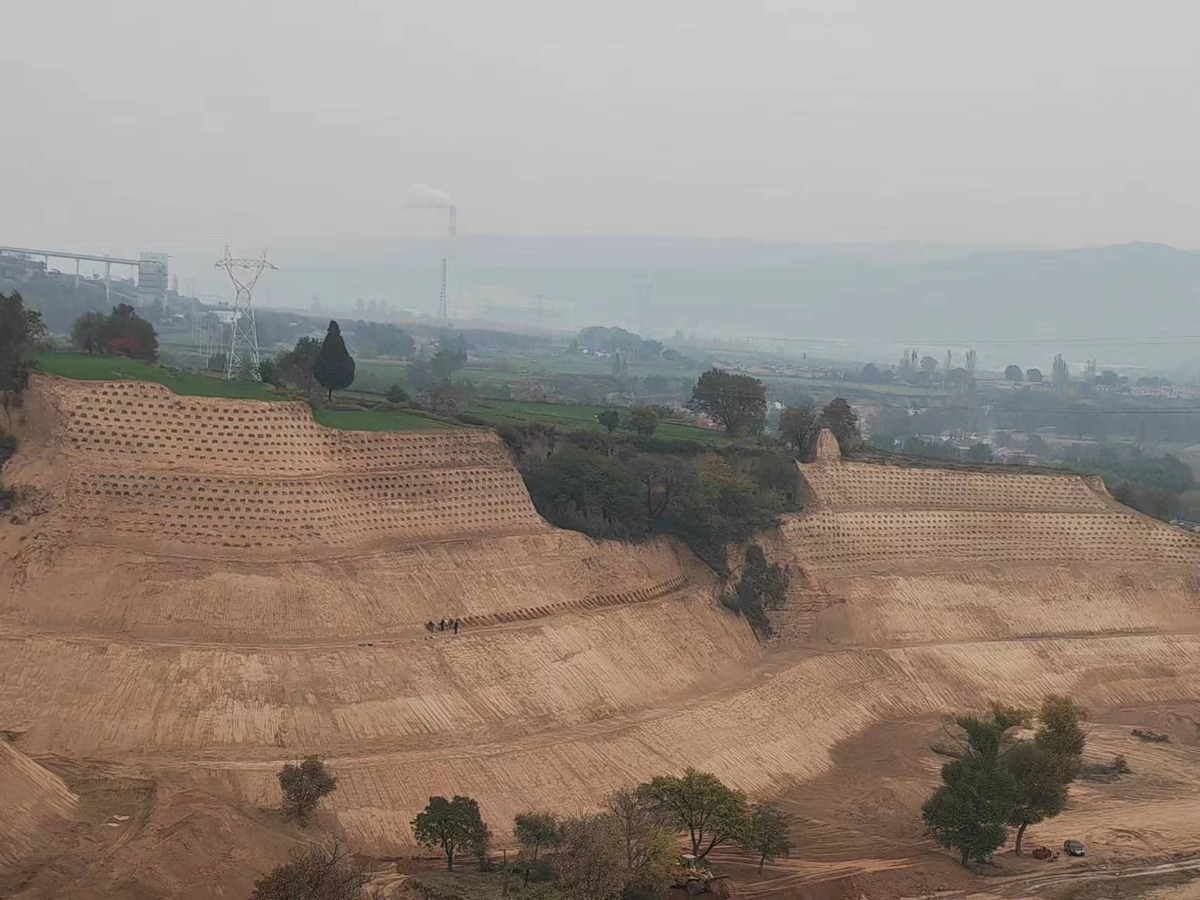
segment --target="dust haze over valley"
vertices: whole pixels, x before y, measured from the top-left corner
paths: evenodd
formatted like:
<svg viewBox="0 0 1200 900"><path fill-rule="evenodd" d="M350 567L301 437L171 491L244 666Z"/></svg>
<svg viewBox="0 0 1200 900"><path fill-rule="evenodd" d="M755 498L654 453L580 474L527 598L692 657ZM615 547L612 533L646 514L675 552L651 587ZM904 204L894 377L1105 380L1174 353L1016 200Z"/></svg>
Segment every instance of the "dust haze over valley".
<svg viewBox="0 0 1200 900"><path fill-rule="evenodd" d="M0 897L297 900L677 900L698 895L786 900L1183 900L1200 897L1200 188L1195 177L1198 9L1177 3L816 0L563 4L538 0L333 4L58 0L4 11L0 76L7 85L0 248Z"/></svg>

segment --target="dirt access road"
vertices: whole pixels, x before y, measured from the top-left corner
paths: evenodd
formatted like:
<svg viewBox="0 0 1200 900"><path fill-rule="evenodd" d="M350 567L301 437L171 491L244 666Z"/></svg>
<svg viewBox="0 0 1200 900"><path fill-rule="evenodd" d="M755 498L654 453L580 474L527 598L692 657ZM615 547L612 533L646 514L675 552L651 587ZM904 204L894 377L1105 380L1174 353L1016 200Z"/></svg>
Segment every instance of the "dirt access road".
<svg viewBox="0 0 1200 900"><path fill-rule="evenodd" d="M1055 896L1062 887L1085 884L1113 884L1125 881L1181 873L1200 873L1200 855L1174 861L1136 866L1090 869L1053 875L1023 876L1013 879L995 891L997 896L1011 898L1026 898L1044 896ZM1200 885L1195 896L1200 897Z"/></svg>

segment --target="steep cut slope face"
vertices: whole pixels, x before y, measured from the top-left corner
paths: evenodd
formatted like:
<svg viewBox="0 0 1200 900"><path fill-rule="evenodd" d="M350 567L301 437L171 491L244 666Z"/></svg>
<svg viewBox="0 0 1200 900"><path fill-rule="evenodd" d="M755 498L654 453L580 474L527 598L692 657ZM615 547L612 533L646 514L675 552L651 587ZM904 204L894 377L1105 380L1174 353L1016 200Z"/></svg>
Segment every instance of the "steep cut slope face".
<svg viewBox="0 0 1200 900"><path fill-rule="evenodd" d="M1057 634L1191 633L1200 629L1200 603L1195 576L1200 550L1196 536L1135 513L1113 501L1098 479L1013 472L974 472L872 465L841 460L835 445L825 444L815 463L800 467L813 495L813 512L786 521L777 551L806 572L818 600L798 603L787 623L791 637L848 644L1033 637Z"/></svg>
<svg viewBox="0 0 1200 900"><path fill-rule="evenodd" d="M77 799L60 779L14 749L0 737L0 879L37 852L46 848L56 824L70 818L75 810Z"/></svg>
<svg viewBox="0 0 1200 900"><path fill-rule="evenodd" d="M225 553L250 550L254 557L294 554L301 547L312 553L400 540L427 540L475 534L528 533L544 530L502 443L493 434L467 431L412 434L338 432L317 426L302 403L251 403L179 397L157 384L42 382L35 401L53 422L52 451L70 470L61 501L81 539L145 548L213 548Z"/></svg>

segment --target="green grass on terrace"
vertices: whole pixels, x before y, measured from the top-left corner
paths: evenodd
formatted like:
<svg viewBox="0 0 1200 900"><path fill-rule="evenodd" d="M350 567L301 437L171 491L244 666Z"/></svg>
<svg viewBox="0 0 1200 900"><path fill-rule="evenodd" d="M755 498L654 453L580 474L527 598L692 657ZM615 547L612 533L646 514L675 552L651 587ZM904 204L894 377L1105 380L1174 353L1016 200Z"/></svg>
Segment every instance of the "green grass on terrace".
<svg viewBox="0 0 1200 900"><path fill-rule="evenodd" d="M287 395L274 392L269 386L255 382L227 381L208 374L164 368L120 357L90 355L85 353L52 351L37 355L38 370L46 374L84 381L144 381L160 383L179 395L235 399L275 401L290 399ZM386 431L441 430L457 427L415 412L401 411L314 410L314 419L325 426L342 430Z"/></svg>
<svg viewBox="0 0 1200 900"><path fill-rule="evenodd" d="M565 429L601 428L596 417L608 407L529 401L487 400L466 407L463 412L497 425L536 422L558 426ZM712 442L724 438L719 432L695 426L662 421L655 432L655 436L704 442ZM628 410L619 409L623 418L627 418Z"/></svg>
<svg viewBox="0 0 1200 900"><path fill-rule="evenodd" d="M93 355L79 352L61 352L53 351L37 355L38 368L43 373L79 380L119 381L124 380L156 382L181 395L215 397L232 399L283 400L288 398L274 392L266 385L256 382L228 381L203 373L164 368L121 357Z"/></svg>

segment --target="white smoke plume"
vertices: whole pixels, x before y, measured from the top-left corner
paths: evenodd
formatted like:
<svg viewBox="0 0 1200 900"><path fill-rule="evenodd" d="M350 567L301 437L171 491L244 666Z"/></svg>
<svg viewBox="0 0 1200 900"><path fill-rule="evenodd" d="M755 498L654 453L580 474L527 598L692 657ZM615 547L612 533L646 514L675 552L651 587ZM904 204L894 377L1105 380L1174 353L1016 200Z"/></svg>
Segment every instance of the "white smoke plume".
<svg viewBox="0 0 1200 900"><path fill-rule="evenodd" d="M405 205L414 208L452 209L455 205L451 197L443 191L424 183L416 183L409 187L405 195Z"/></svg>

